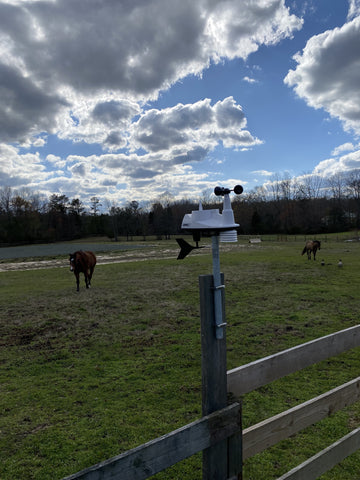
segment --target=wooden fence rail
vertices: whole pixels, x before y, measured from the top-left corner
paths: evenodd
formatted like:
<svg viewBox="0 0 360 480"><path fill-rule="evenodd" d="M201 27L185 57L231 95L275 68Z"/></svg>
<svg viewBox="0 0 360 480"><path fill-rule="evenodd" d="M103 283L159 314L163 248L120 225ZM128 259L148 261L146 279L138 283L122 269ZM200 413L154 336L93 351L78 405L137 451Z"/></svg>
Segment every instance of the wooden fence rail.
<svg viewBox="0 0 360 480"><path fill-rule="evenodd" d="M227 372L227 390L238 396L248 393L273 381L295 372L326 359L344 352L355 347L360 346L360 325L349 328L314 340L294 347L231 370Z"/></svg>
<svg viewBox="0 0 360 480"><path fill-rule="evenodd" d="M62 480L98 480L102 479L143 480L185 459L194 454L211 447L222 441L231 437L241 430L240 406L237 402L230 406L206 416L199 420L152 441L67 477Z"/></svg>
<svg viewBox="0 0 360 480"><path fill-rule="evenodd" d="M283 351L229 371L227 373L227 381L228 391L238 395L242 395L294 372L351 349L360 346L360 325L349 328ZM246 429L242 433L243 460L255 455L339 410L360 400L360 376L321 395L261 422ZM357 429L305 462L281 477L277 480L314 480L360 448L360 433Z"/></svg>
<svg viewBox="0 0 360 480"><path fill-rule="evenodd" d="M360 449L360 428L353 430L353 431L341 439L293 469L277 479L278 480L316 480L321 475L335 466L348 456Z"/></svg>
<svg viewBox="0 0 360 480"><path fill-rule="evenodd" d="M329 416L339 410L360 400L360 377L353 380L310 400L252 426L243 431L243 459L245 460L285 439L307 427Z"/></svg>

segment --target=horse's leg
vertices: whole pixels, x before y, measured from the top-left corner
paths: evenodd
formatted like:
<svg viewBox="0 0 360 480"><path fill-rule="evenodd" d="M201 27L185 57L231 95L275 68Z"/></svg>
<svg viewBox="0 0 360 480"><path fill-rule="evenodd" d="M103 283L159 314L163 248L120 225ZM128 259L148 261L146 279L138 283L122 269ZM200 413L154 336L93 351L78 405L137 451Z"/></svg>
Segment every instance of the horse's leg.
<svg viewBox="0 0 360 480"><path fill-rule="evenodd" d="M308 260L311 260L311 251L309 248L307 251Z"/></svg>
<svg viewBox="0 0 360 480"><path fill-rule="evenodd" d="M314 262L316 259L316 253L317 249L315 248L314 247L313 252Z"/></svg>
<svg viewBox="0 0 360 480"><path fill-rule="evenodd" d="M94 269L94 266L92 266L91 268L90 266L89 277L89 286L91 283L91 281Z"/></svg>
<svg viewBox="0 0 360 480"><path fill-rule="evenodd" d="M77 271L75 274L76 277L77 291L79 291L79 274Z"/></svg>
<svg viewBox="0 0 360 480"><path fill-rule="evenodd" d="M91 277L88 267L84 273L86 285L86 288L89 288L90 286L91 281Z"/></svg>

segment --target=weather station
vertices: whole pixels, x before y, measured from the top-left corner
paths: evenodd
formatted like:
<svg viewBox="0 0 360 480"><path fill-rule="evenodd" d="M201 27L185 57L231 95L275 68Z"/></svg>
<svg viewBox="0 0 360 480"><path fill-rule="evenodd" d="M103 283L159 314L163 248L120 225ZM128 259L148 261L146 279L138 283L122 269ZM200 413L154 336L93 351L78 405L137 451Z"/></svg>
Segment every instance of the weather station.
<svg viewBox="0 0 360 480"><path fill-rule="evenodd" d="M233 189L217 186L214 190L214 194L218 197L223 197L223 205L222 212L217 209L210 209L204 210L200 202L199 209L184 215L181 228L192 235L195 245L191 245L183 239L176 239L181 249L177 259L184 259L193 249L202 248L199 244L202 237L212 237L212 260L213 274L199 275L200 311L201 339L202 391L202 415L209 415L216 411L227 407L227 363L225 305L225 289L224 274L220 272L219 242L236 242L239 225L235 221L230 198L231 191L238 195L242 193L244 188L240 185L236 185ZM225 460L231 458L232 466L238 473L242 468L242 456L238 454L241 439L237 433L231 440L227 439L203 451L203 478L228 478L228 466Z"/></svg>
<svg viewBox="0 0 360 480"><path fill-rule="evenodd" d="M224 327L227 325L223 318L223 299L222 292L225 287L221 280L219 246L219 242L237 242L237 229L240 225L234 221L234 214L231 206L230 193L233 192L238 195L242 194L244 188L240 185L236 185L233 189L226 188L218 186L214 188L214 195L224 197L222 214L218 209L212 209L204 210L200 201L199 205L199 209L185 215L182 222L181 228L191 233L196 244L196 246L191 245L183 239L176 239L181 249L177 259L184 259L193 249L202 248L199 244L202 236L211 236L212 240L213 276L214 305L215 327L215 335L218 340L224 338Z"/></svg>

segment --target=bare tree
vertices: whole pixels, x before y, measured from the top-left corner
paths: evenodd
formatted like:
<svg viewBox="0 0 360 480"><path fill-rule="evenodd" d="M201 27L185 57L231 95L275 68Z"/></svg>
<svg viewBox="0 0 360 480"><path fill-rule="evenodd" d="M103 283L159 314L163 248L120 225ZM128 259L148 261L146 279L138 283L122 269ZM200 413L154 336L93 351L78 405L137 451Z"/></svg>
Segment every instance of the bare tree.
<svg viewBox="0 0 360 480"><path fill-rule="evenodd" d="M310 173L302 175L301 179L297 183L297 198L314 199L320 198L322 189L324 184L323 179L324 178L319 175L314 174Z"/></svg>
<svg viewBox="0 0 360 480"><path fill-rule="evenodd" d="M268 199L268 193L267 189L263 186L256 186L255 188L246 195L247 201L251 203L257 203L266 202Z"/></svg>
<svg viewBox="0 0 360 480"><path fill-rule="evenodd" d="M0 210L9 215L11 212L11 201L13 194L11 187L5 186L0 191Z"/></svg>
<svg viewBox="0 0 360 480"><path fill-rule="evenodd" d="M271 177L270 181L267 185L267 188L270 193L272 200L277 202L280 201L281 197L280 180L280 178L278 174L276 174Z"/></svg>
<svg viewBox="0 0 360 480"><path fill-rule="evenodd" d="M294 197L293 192L293 181L289 173L287 171L282 178L283 179L279 179L279 189L281 196L282 199L288 201L292 199Z"/></svg>
<svg viewBox="0 0 360 480"><path fill-rule="evenodd" d="M345 187L348 194L348 196L357 200L360 200L360 169L358 169L351 171L348 175L346 181L346 187Z"/></svg>
<svg viewBox="0 0 360 480"><path fill-rule="evenodd" d="M355 213L356 217L356 227L359 228L360 226L360 168L355 170L351 171L348 175L346 183L346 189L349 199L350 204L349 206L352 211L349 212L350 219Z"/></svg>
<svg viewBox="0 0 360 480"><path fill-rule="evenodd" d="M327 181L328 188L330 192L333 199L338 201L342 201L340 200L345 197L346 185L346 178L343 172L338 172L329 177Z"/></svg>
<svg viewBox="0 0 360 480"><path fill-rule="evenodd" d="M94 196L95 197L91 197L90 202L91 200L91 204L90 209L92 213L93 216L95 216L98 214L99 208L102 204L101 205L100 200L98 197Z"/></svg>
<svg viewBox="0 0 360 480"><path fill-rule="evenodd" d="M214 189L209 188L204 190L203 190L201 195L200 200L203 206L212 205L216 200L214 199L213 190Z"/></svg>

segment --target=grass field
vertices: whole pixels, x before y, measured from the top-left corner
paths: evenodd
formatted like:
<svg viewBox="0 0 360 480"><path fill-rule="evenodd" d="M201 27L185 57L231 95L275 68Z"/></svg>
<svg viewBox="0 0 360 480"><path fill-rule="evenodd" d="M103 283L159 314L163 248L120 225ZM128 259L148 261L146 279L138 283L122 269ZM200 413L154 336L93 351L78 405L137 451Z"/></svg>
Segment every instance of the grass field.
<svg viewBox="0 0 360 480"><path fill-rule="evenodd" d="M173 258L97 265L91 290L85 290L83 280L78 294L75 288L75 279L67 268L1 272L0 281L0 479L5 480L25 479L48 480L59 479L173 430L201 417L201 361L198 275L211 273L211 249L197 250L184 260L178 262L175 240L158 248L174 254ZM359 285L360 242L345 242L337 236L323 243L316 262L308 261L301 253L303 241L267 241L254 245L243 242L222 248L220 257L222 270L225 274L228 360L228 370L278 351L359 323L360 303ZM359 375L360 363L359 348L275 382L245 396L243 418L246 427L324 392ZM358 426L360 418L360 405L354 405L245 462L245 480L272 480ZM201 480L201 456L198 455L156 476L160 479ZM357 452L324 476L322 480L355 480L359 478L360 456ZM340 257L345 265L341 270L336 266ZM319 265L322 258L326 266Z"/></svg>

